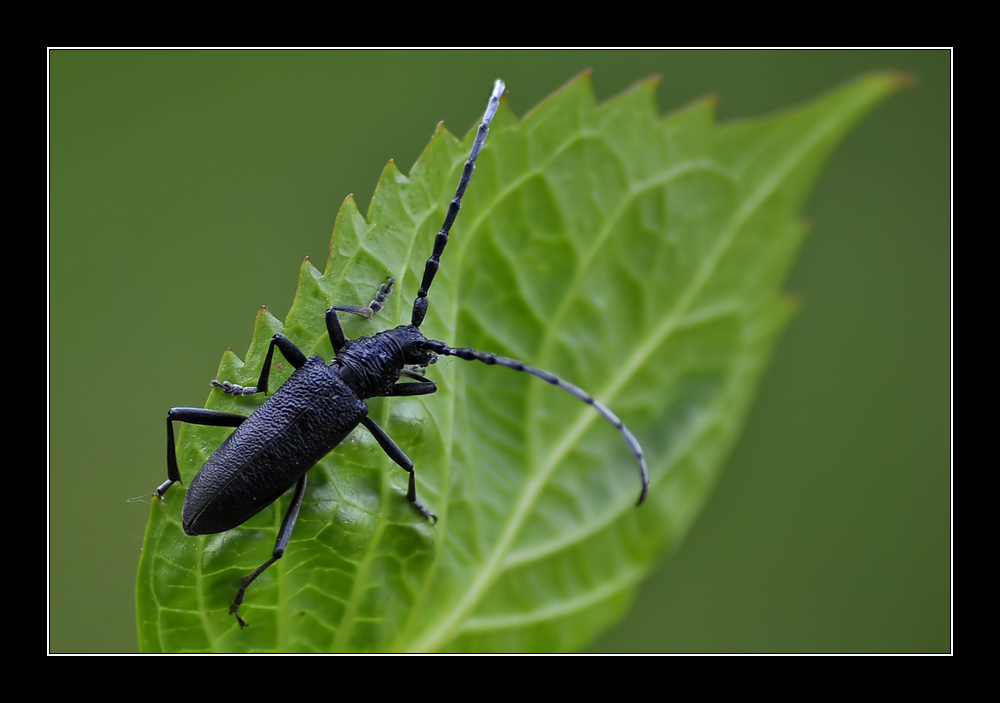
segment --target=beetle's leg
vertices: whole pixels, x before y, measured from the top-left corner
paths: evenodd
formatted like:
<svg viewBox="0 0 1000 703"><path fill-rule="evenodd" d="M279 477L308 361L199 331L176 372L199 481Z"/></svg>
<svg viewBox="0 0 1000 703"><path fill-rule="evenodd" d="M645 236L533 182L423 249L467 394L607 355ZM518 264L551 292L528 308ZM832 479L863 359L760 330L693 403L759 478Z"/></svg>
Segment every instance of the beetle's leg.
<svg viewBox="0 0 1000 703"><path fill-rule="evenodd" d="M373 314L382 310L384 304L393 287L394 277L389 277L386 282L380 286L373 301L367 306L334 306L326 310L326 325L333 349L335 354L339 354L346 344L347 340L337 317L336 312L344 312L370 319Z"/></svg>
<svg viewBox="0 0 1000 703"><path fill-rule="evenodd" d="M326 324L328 333L335 355L339 354L347 342L345 335L337 317L337 308L329 308L325 314Z"/></svg>
<svg viewBox="0 0 1000 703"><path fill-rule="evenodd" d="M239 607L243 602L246 590L253 581L271 565L283 556L295 526L302 502L306 485L306 475L303 475L298 482L294 496L287 512L280 527L271 559L270 559L241 580L241 585L230 607L230 613L235 615L242 630L247 624L239 614Z"/></svg>
<svg viewBox="0 0 1000 703"><path fill-rule="evenodd" d="M215 379L211 382L212 386L219 388L225 393L235 395L250 395L260 392L267 393L269 376L275 347L277 346L287 361L297 370L308 361L305 356L290 339L280 334L275 334L272 338L257 385L250 387L244 387L228 382L221 382Z"/></svg>
<svg viewBox="0 0 1000 703"><path fill-rule="evenodd" d="M370 432L386 453L392 460L409 473L409 482L407 494L407 499L418 512L433 523L437 523L437 516L426 509L416 498L415 477L415 472L413 463L384 431L369 417L361 418L361 423Z"/></svg>
<svg viewBox="0 0 1000 703"><path fill-rule="evenodd" d="M238 427L247 417L238 414L199 408L172 408L167 414L167 458L168 480L159 486L155 495L161 498L174 482L181 482L176 456L175 442L172 421L179 421L197 425L221 427Z"/></svg>
<svg viewBox="0 0 1000 703"><path fill-rule="evenodd" d="M437 388L436 384L431 381L413 383L396 383L392 388L391 392L381 397L390 397L413 396L430 394L436 392Z"/></svg>
<svg viewBox="0 0 1000 703"><path fill-rule="evenodd" d="M375 295L375 299L367 306L333 306L326 312L334 311L345 312L360 316L369 319L376 313L382 310L384 304L389 294L391 293L395 278L389 277L386 283L382 284Z"/></svg>
<svg viewBox="0 0 1000 703"><path fill-rule="evenodd" d="M387 282L381 285L375 295L375 299L369 304L369 308L375 313L379 312L382 308L387 298L391 293L394 282L394 278L390 276L387 280Z"/></svg>

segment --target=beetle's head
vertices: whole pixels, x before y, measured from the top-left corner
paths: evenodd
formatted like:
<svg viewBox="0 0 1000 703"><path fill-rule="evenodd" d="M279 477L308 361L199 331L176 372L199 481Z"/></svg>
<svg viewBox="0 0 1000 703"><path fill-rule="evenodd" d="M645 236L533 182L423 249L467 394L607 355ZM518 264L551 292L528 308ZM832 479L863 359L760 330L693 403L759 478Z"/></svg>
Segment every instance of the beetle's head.
<svg viewBox="0 0 1000 703"><path fill-rule="evenodd" d="M412 325L402 325L391 331L391 335L402 352L403 363L407 366L413 366L424 367L433 364L437 361L437 354L427 346L428 341L418 328Z"/></svg>
<svg viewBox="0 0 1000 703"><path fill-rule="evenodd" d="M422 367L426 367L437 362L437 354L424 346L420 342L406 349L405 358L407 364Z"/></svg>

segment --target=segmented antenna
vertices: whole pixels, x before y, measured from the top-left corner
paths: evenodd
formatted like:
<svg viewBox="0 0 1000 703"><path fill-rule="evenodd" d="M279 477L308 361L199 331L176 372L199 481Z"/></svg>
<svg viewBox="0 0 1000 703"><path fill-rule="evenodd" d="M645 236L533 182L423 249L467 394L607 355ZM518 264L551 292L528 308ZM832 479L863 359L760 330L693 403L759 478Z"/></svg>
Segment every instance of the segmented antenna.
<svg viewBox="0 0 1000 703"><path fill-rule="evenodd" d="M421 285L414 303L411 320L413 326L418 327L422 324L428 307L427 294L439 267L440 258L448 242L450 230L461 207L461 201L475 168L475 162L489 132L489 125L498 109L499 101L505 89L503 81L497 80L481 124L478 129L475 141L469 158L464 167L461 178L454 197L449 206L448 211L441 229L436 236L433 253L426 263Z"/></svg>
<svg viewBox="0 0 1000 703"><path fill-rule="evenodd" d="M635 437L615 413L580 388L559 378L548 372L525 364L516 360L468 348L452 348L441 342L434 340L428 340L422 344L428 349L442 356L454 356L466 360L474 360L489 365L500 365L518 371L526 372L566 391L592 407L614 426L621 434L632 450L638 462L642 488L636 506L641 505L646 498L649 480L647 464L641 447Z"/></svg>

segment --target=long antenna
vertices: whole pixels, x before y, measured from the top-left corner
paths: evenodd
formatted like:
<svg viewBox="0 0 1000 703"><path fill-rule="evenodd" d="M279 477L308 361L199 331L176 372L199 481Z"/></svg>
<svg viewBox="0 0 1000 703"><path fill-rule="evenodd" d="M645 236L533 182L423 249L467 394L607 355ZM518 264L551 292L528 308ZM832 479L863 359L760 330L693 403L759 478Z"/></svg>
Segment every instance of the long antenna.
<svg viewBox="0 0 1000 703"><path fill-rule="evenodd" d="M649 480L647 465L643 451L636 438L615 413L580 388L559 378L551 373L525 364L516 360L468 348L453 348L440 341L428 340L422 343L424 347L442 356L454 356L466 360L474 360L489 365L499 365L518 371L526 372L566 391L585 403L591 406L619 431L632 450L638 463L642 487L636 506L641 505L646 498Z"/></svg>
<svg viewBox="0 0 1000 703"><path fill-rule="evenodd" d="M499 101L505 90L505 83L501 80L497 80L481 124L478 129L476 138L469 158L464 167L461 178L454 197L449 206L448 211L441 229L436 236L433 252L426 263L421 285L414 303L411 320L412 325L419 328L423 321L428 307L427 294L439 267L440 258L448 242L450 230L461 207L461 201L475 168L475 163L489 133L489 125L498 109Z"/></svg>

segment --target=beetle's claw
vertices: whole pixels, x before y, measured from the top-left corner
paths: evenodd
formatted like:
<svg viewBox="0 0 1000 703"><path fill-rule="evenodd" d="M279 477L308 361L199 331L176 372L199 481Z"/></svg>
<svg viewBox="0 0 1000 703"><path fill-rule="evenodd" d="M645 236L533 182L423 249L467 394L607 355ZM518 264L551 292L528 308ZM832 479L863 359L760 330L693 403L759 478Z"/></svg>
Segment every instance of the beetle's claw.
<svg viewBox="0 0 1000 703"><path fill-rule="evenodd" d="M257 393L257 387L244 387L227 381L221 382L214 378L211 383L212 387L220 388L224 393L236 396L247 395L251 395Z"/></svg>
<svg viewBox="0 0 1000 703"><path fill-rule="evenodd" d="M238 611L239 606L235 604L232 604L229 609L231 614L235 615L239 624L241 630L248 627L248 623L243 620Z"/></svg>

